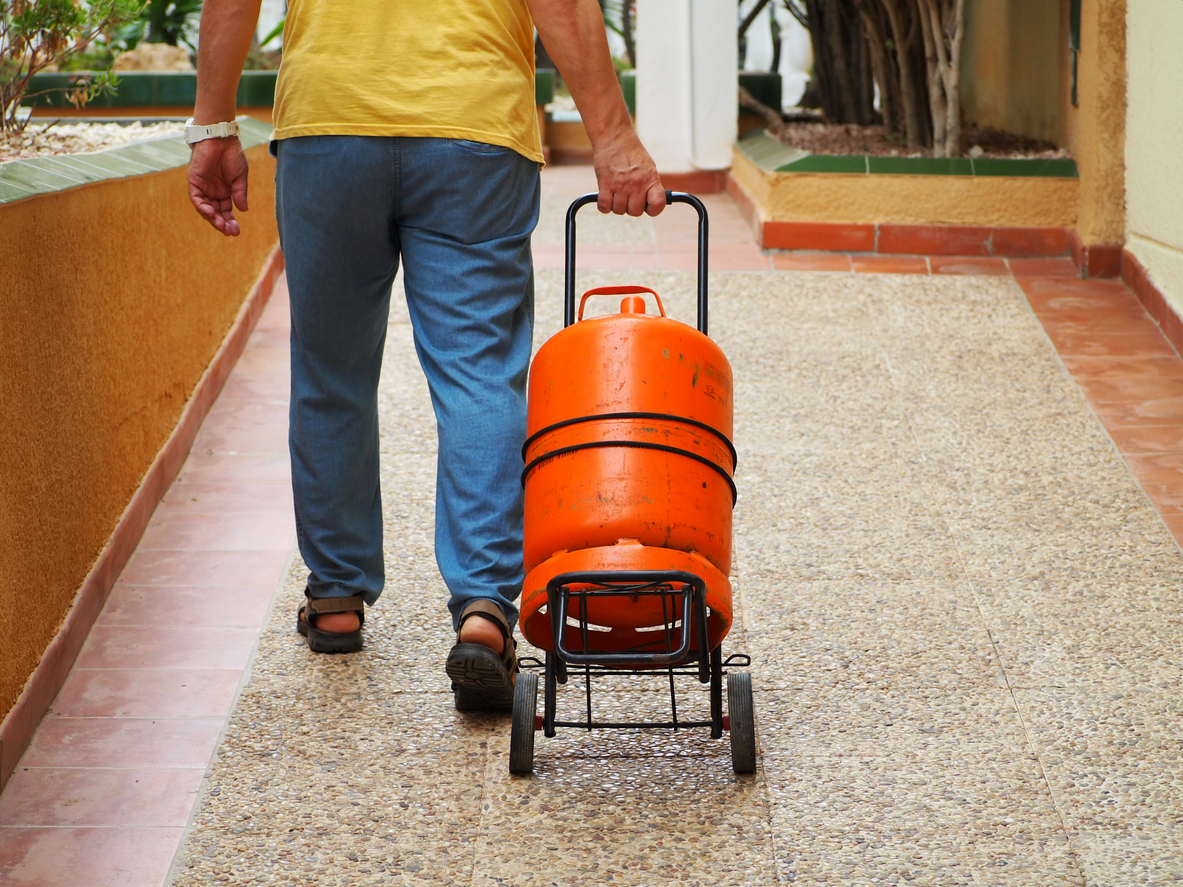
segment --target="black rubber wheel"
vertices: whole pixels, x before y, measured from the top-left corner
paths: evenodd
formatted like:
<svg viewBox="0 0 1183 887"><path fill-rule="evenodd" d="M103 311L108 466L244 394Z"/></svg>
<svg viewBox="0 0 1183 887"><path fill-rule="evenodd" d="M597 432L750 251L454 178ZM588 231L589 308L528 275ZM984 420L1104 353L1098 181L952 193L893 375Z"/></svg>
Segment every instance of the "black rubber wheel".
<svg viewBox="0 0 1183 887"><path fill-rule="evenodd" d="M537 700L538 674L524 671L518 673L515 685L510 744L509 769L511 774L526 775L533 773L535 722Z"/></svg>
<svg viewBox="0 0 1183 887"><path fill-rule="evenodd" d="M753 695L750 674L746 672L731 672L727 676L728 705L730 728L731 753L734 771L738 774L747 774L754 773L756 769L756 750Z"/></svg>

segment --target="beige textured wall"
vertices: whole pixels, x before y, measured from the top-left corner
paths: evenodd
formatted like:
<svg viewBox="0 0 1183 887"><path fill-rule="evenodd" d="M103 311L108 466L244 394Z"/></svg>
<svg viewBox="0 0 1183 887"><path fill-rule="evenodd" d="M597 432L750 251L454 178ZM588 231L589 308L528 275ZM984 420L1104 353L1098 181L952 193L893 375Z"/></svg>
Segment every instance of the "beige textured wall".
<svg viewBox="0 0 1183 887"><path fill-rule="evenodd" d="M993 226L1073 227L1076 221L1079 181L1071 178L1026 178L926 175L860 175L763 172L737 149L730 173L760 208L762 221L798 221L923 224L963 224Z"/></svg>
<svg viewBox="0 0 1183 887"><path fill-rule="evenodd" d="M1071 149L1077 161L1081 183L1077 230L1084 244L1121 244L1124 238L1125 225L1126 21L1126 0L1082 0L1081 47L1078 64L1078 106L1071 109L1068 129L1072 135Z"/></svg>
<svg viewBox="0 0 1183 887"><path fill-rule="evenodd" d="M199 218L187 200L185 168L85 186L0 206L0 504L0 720L9 711L71 606L77 592L153 460L173 430L190 395L222 341L277 239L273 208L273 164L265 145L250 149L252 211L243 216L243 235L235 240L222 237Z"/></svg>
<svg viewBox="0 0 1183 887"><path fill-rule="evenodd" d="M966 0L967 28L963 49L961 91L965 120L1061 144L1063 136L1061 99L1063 71L1062 57L1067 54L1067 37L1061 38L1061 18L1068 15L1060 0Z"/></svg>
<svg viewBox="0 0 1183 887"><path fill-rule="evenodd" d="M1135 254L1178 312L1183 313L1183 177L1176 168L1183 139L1183 49L1179 46L1183 33L1183 3L1178 0L1128 0L1128 102L1125 145L1127 220L1127 248Z"/></svg>

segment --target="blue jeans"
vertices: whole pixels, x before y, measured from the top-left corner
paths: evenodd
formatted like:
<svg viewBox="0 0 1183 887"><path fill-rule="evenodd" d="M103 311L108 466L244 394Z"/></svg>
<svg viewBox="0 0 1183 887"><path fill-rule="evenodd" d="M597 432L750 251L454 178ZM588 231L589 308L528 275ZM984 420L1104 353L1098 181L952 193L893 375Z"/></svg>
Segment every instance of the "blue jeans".
<svg viewBox="0 0 1183 887"><path fill-rule="evenodd" d="M438 566L449 590L454 625L464 605L476 597L495 600L513 625L523 578L521 448L525 438L526 385L533 326L533 279L529 239L538 218L539 165L508 149L456 139L314 136L277 141L276 208L291 300L291 391L289 436L298 544L309 571L308 589L313 598L359 595L375 604L384 586L377 393L392 285L401 259L416 351L429 385L438 431L435 545Z"/></svg>

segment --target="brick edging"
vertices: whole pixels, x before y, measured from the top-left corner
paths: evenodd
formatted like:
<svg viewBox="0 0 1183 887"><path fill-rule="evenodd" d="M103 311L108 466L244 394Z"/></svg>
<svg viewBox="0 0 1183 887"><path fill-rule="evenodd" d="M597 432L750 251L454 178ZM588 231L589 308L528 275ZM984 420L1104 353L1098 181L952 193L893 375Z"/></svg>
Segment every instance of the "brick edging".
<svg viewBox="0 0 1183 887"><path fill-rule="evenodd" d="M247 344L285 263L278 245L271 252L226 337L203 374L170 437L155 458L79 590L70 611L0 727L0 792L4 786L68 675L115 582L139 542L156 507L179 472L203 422Z"/></svg>
<svg viewBox="0 0 1183 887"><path fill-rule="evenodd" d="M1143 265L1127 248L1121 247L1120 252L1120 277L1142 304L1147 312L1160 328L1177 352L1183 354L1183 320L1156 284L1152 281Z"/></svg>

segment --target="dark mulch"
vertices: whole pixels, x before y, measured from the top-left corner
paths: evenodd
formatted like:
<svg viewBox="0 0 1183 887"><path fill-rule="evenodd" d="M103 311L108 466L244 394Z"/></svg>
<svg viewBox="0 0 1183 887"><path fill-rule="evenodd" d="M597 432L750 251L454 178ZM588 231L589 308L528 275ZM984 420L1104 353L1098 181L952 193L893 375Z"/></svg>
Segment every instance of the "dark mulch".
<svg viewBox="0 0 1183 887"><path fill-rule="evenodd" d="M835 124L804 120L789 120L782 138L783 143L817 154L891 156L931 156L931 150L908 148L900 135L888 133L883 126L861 126L850 124ZM998 158L1055 158L1072 156L1067 150L1058 148L1051 142L1031 138L988 127L969 125L962 130L962 155Z"/></svg>

